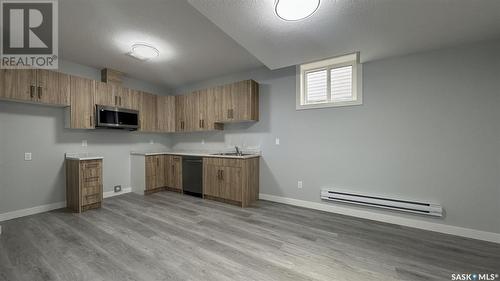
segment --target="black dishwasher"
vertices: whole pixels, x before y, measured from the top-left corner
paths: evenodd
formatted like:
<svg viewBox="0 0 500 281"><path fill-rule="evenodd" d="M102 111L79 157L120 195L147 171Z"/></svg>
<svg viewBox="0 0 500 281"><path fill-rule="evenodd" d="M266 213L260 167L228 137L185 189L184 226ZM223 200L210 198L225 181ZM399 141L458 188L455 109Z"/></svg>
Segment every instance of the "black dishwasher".
<svg viewBox="0 0 500 281"><path fill-rule="evenodd" d="M183 190L184 194L186 194L198 197L202 197L203 177L203 162L202 157L188 156L183 156L182 165L182 178Z"/></svg>

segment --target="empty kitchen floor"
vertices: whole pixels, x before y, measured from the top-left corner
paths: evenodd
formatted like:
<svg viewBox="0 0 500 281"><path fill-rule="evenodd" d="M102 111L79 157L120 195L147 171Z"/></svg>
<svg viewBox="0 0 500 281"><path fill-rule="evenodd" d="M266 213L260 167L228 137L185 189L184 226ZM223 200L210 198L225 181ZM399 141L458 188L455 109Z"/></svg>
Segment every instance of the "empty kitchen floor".
<svg viewBox="0 0 500 281"><path fill-rule="evenodd" d="M2 223L4 232L0 237L0 280L239 280L451 280L451 273L500 273L500 245L322 212L262 201L256 207L245 209L169 192L164 192L145 197L133 193L106 199L102 208L79 214L72 214L62 210L21 218Z"/></svg>

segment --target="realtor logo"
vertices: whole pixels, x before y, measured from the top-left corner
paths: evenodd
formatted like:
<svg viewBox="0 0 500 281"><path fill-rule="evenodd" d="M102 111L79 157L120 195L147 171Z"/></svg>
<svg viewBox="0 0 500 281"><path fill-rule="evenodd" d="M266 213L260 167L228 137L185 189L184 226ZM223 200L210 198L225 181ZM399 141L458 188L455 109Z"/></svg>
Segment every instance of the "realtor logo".
<svg viewBox="0 0 500 281"><path fill-rule="evenodd" d="M2 22L1 35L1 57L0 64L1 68L37 68L56 69L58 66L58 43L57 0L35 0L31 1L19 0L0 0Z"/></svg>

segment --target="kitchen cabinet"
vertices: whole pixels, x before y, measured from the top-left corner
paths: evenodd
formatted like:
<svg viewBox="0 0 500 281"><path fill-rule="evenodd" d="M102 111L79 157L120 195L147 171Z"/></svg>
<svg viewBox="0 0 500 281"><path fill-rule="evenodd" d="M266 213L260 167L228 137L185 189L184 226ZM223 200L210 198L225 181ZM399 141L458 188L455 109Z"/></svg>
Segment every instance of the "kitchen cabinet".
<svg viewBox="0 0 500 281"><path fill-rule="evenodd" d="M129 89L128 88L128 93L130 104L130 109L136 110L140 110L141 106L142 98L142 92L137 90Z"/></svg>
<svg viewBox="0 0 500 281"><path fill-rule="evenodd" d="M84 211L101 207L103 196L103 194L102 160L72 160L66 159L66 184L67 208L73 211L79 213Z"/></svg>
<svg viewBox="0 0 500 281"><path fill-rule="evenodd" d="M0 74L1 84L0 97L5 99L45 104L59 106L65 106L69 105L69 75L47 70L21 69L2 69Z"/></svg>
<svg viewBox="0 0 500 281"><path fill-rule="evenodd" d="M259 121L259 84L252 80L246 80L222 86L221 93L218 95L222 94L222 108L218 115L220 119L217 121L224 122Z"/></svg>
<svg viewBox="0 0 500 281"><path fill-rule="evenodd" d="M95 102L94 100L95 96L95 81L88 79L74 76L70 76L70 106L66 110L66 127L74 129L93 129L95 126L94 114Z"/></svg>
<svg viewBox="0 0 500 281"><path fill-rule="evenodd" d="M181 156L169 155L165 155L166 159L166 183L167 189L181 192L182 190L182 158Z"/></svg>
<svg viewBox="0 0 500 281"><path fill-rule="evenodd" d="M175 118L176 122L175 127L175 131L178 132L188 131L187 125L188 123L188 114L187 110L188 106L187 103L188 99L188 95L181 95L179 96L175 96Z"/></svg>
<svg viewBox="0 0 500 281"><path fill-rule="evenodd" d="M147 132L157 132L157 106L156 102L157 102L156 96L148 93L142 93L140 108L140 131Z"/></svg>
<svg viewBox="0 0 500 281"><path fill-rule="evenodd" d="M196 129L198 131L223 130L223 123L217 123L217 109L220 108L216 94L216 87L198 91L194 93L196 100L196 104L194 113L196 117L195 116L195 121L198 120Z"/></svg>
<svg viewBox="0 0 500 281"><path fill-rule="evenodd" d="M173 191L182 192L182 157L173 155L148 155L141 158L138 156L133 157L132 162L133 171L132 176L133 181L135 181L137 186L144 186L143 190L144 194L150 194L167 189ZM144 170L144 177L140 176L140 171ZM144 178L144 182L140 182L142 178Z"/></svg>
<svg viewBox="0 0 500 281"><path fill-rule="evenodd" d="M203 159L203 188L204 198L216 200L237 205L242 207L246 207L258 199L259 187L259 158L241 159L235 159L207 157Z"/></svg>
<svg viewBox="0 0 500 281"><path fill-rule="evenodd" d="M156 96L157 102L156 101L157 109L156 107L157 118L157 126L156 130L159 132L175 132L175 122L176 124L175 117L175 96Z"/></svg>
<svg viewBox="0 0 500 281"><path fill-rule="evenodd" d="M134 102L132 95L129 89L114 84L96 81L96 96L95 98L96 104L101 105L131 109L136 109L133 107L137 107Z"/></svg>
<svg viewBox="0 0 500 281"><path fill-rule="evenodd" d="M166 174L165 176L166 159L165 155L155 155L153 156L146 156L145 159L146 183L145 194L152 193L162 189L162 188L166 186Z"/></svg>

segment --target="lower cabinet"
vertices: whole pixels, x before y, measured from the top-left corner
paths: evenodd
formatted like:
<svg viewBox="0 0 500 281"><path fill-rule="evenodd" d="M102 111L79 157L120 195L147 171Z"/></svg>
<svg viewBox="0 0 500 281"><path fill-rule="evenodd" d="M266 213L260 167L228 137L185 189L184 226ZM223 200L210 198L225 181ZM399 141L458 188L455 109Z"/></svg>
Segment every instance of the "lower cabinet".
<svg viewBox="0 0 500 281"><path fill-rule="evenodd" d="M67 208L78 213L91 209L100 208L102 203L103 193L102 160L74 160L66 159L66 184Z"/></svg>
<svg viewBox="0 0 500 281"><path fill-rule="evenodd" d="M242 207L246 207L258 199L259 189L259 158L240 159L216 158L208 157L203 159L203 188L204 198L216 200L237 205Z"/></svg>
<svg viewBox="0 0 500 281"><path fill-rule="evenodd" d="M144 193L149 194L164 190L171 190L181 192L182 190L182 156L166 155L152 155L150 156L145 156L145 188Z"/></svg>

